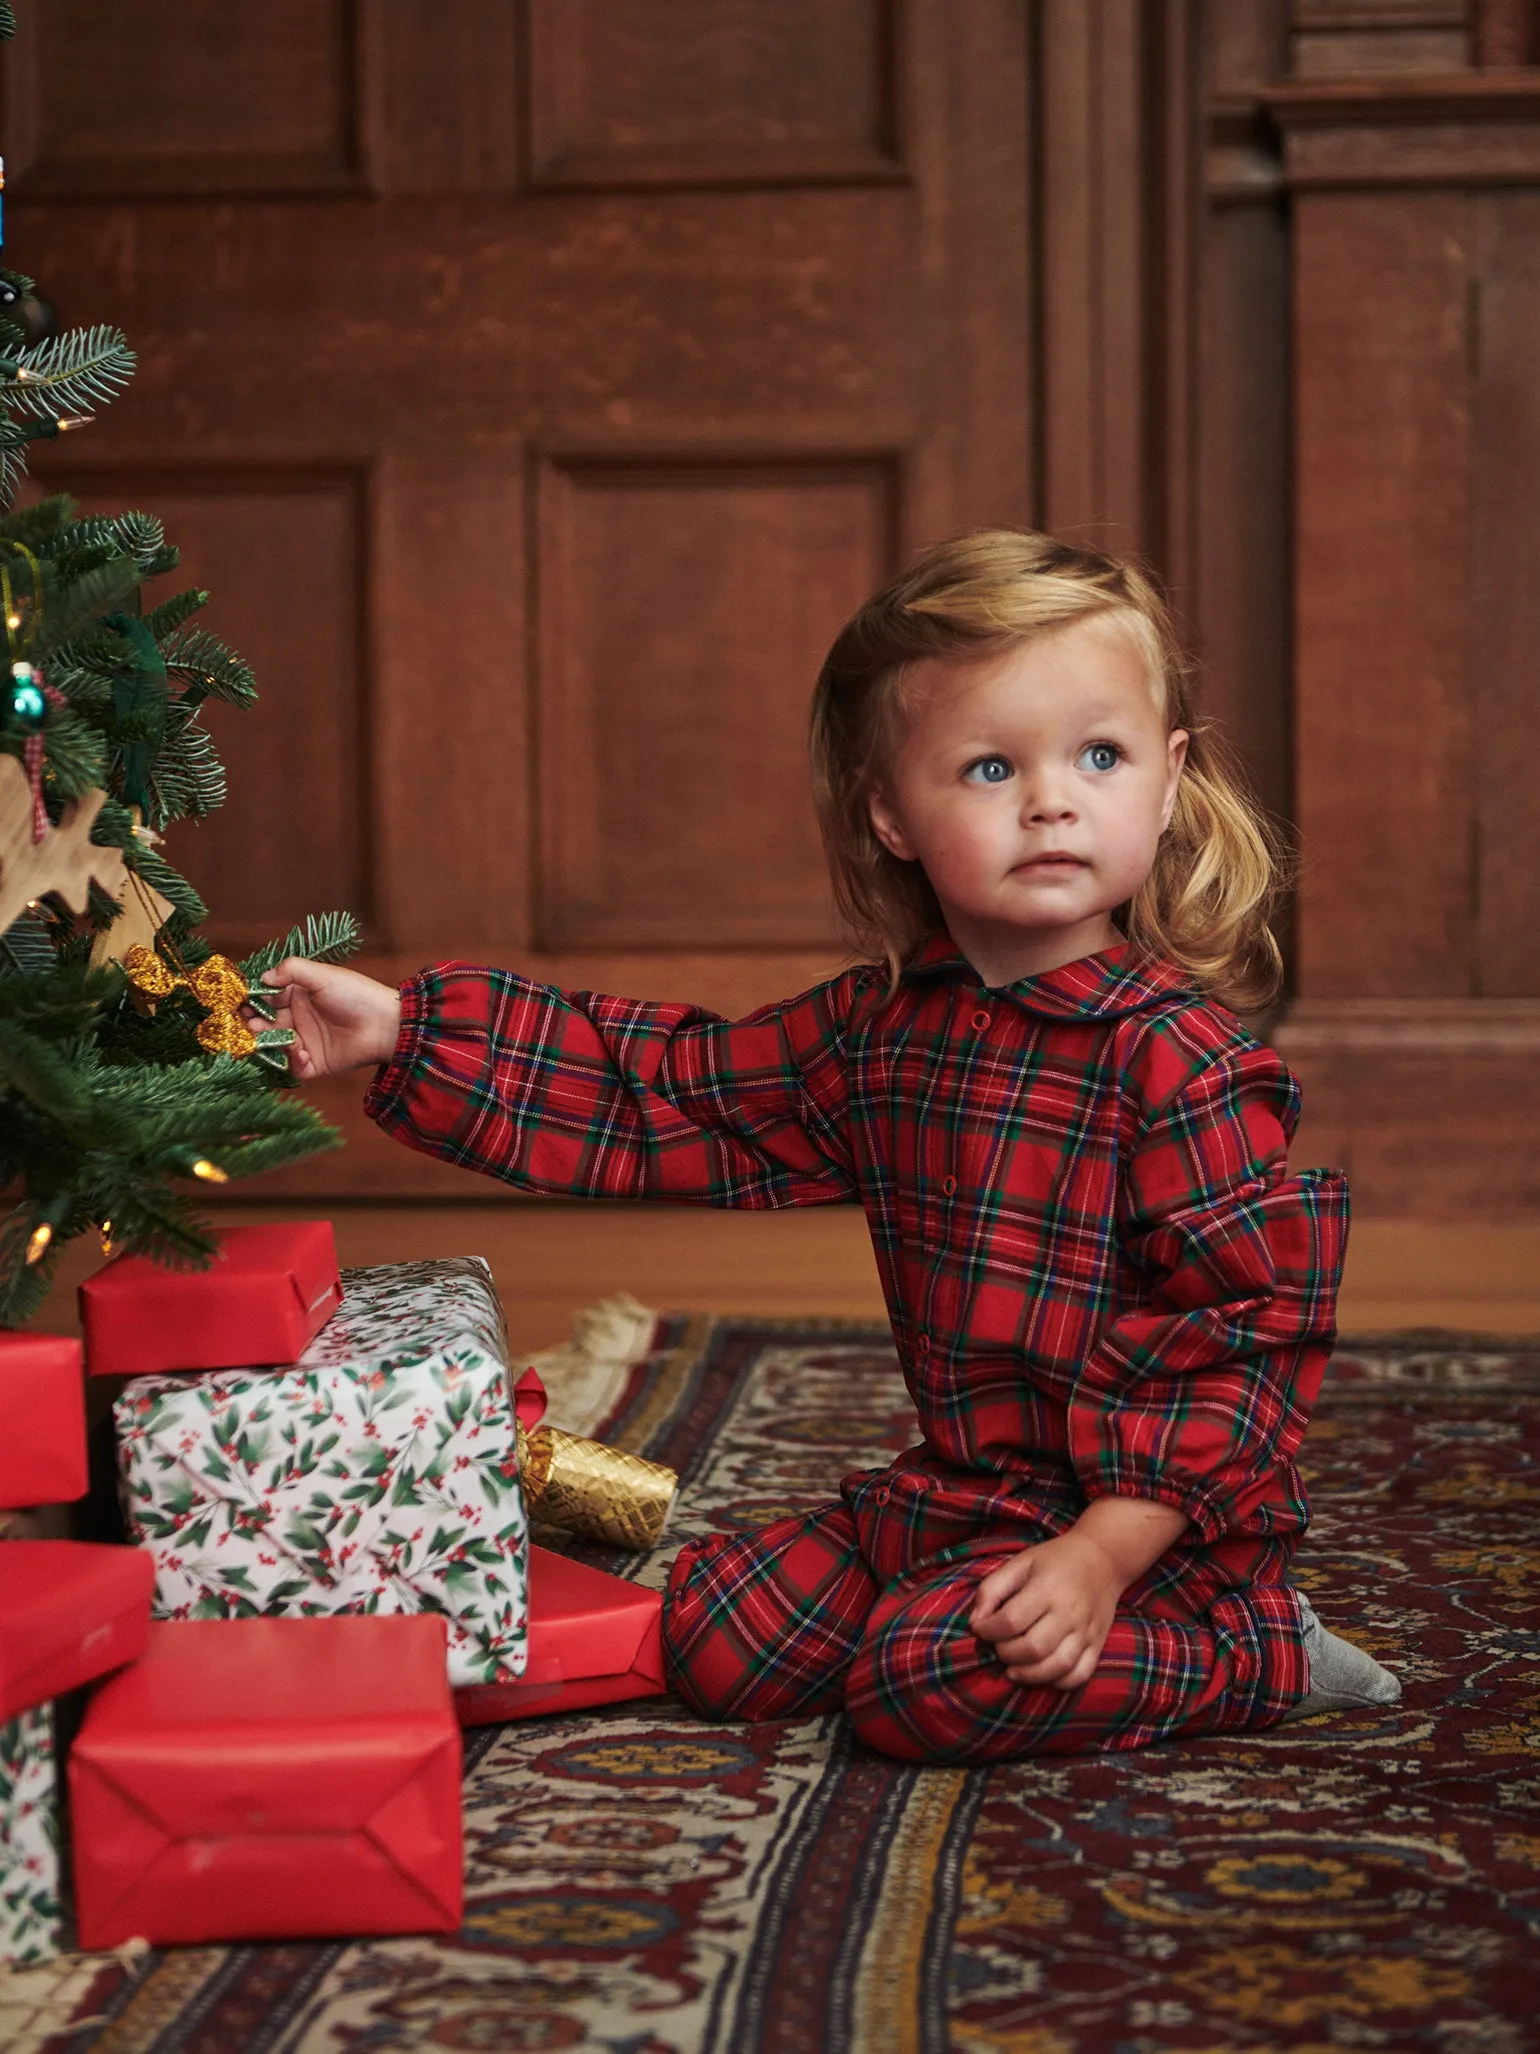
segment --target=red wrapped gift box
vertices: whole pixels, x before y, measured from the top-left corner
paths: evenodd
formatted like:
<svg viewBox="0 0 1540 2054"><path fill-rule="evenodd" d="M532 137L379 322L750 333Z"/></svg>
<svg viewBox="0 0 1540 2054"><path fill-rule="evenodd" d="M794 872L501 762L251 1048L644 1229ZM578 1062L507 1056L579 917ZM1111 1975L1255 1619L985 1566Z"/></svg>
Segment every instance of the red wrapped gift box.
<svg viewBox="0 0 1540 2054"><path fill-rule="evenodd" d="M84 1495L88 1487L86 1429L80 1343L74 1340L44 1335L5 1333L0 1334L0 1508L67 1503Z"/></svg>
<svg viewBox="0 0 1540 2054"><path fill-rule="evenodd" d="M142 1652L148 1633L155 1562L146 1549L52 1540L9 1540L0 1542L0 1722L131 1662Z"/></svg>
<svg viewBox="0 0 1540 2054"><path fill-rule="evenodd" d="M453 1693L460 1724L471 1726L628 1699L665 1694L661 1637L662 1596L543 1548L531 1547L529 1554L528 1658L523 1677L515 1683L469 1686Z"/></svg>
<svg viewBox="0 0 1540 2054"><path fill-rule="evenodd" d="M220 1235L221 1254L207 1271L172 1271L142 1256L119 1257L81 1285L79 1295L88 1371L93 1375L131 1375L293 1363L341 1302L342 1293L333 1230L328 1220L226 1228Z"/></svg>
<svg viewBox="0 0 1540 2054"><path fill-rule="evenodd" d="M157 1622L142 1660L96 1693L70 1755L69 1776L79 1945L108 1949L138 1935L158 1944L454 1930L462 1909L461 1750L446 1679L446 1627L440 1615Z"/></svg>

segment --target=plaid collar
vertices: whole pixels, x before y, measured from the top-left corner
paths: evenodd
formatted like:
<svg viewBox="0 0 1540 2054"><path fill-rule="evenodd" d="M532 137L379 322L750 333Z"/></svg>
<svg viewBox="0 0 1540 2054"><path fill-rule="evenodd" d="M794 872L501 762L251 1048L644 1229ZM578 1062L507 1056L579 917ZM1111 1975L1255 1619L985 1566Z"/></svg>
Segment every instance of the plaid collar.
<svg viewBox="0 0 1540 2054"><path fill-rule="evenodd" d="M1125 943L1113 949L1087 956L1048 972L993 989L994 996L1009 999L1026 1011L1048 1017L1089 1019L1118 1017L1158 1005L1201 998L1202 993L1189 975L1162 957L1133 954ZM978 984L978 974L946 931L940 930L930 936L902 973L902 981L927 981L951 976Z"/></svg>

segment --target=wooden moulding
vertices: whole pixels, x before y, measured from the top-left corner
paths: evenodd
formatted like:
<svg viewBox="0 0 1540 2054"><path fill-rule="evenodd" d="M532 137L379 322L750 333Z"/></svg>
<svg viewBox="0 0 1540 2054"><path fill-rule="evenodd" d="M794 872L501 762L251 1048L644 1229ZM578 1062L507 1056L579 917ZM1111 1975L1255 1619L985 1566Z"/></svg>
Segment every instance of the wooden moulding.
<svg viewBox="0 0 1540 2054"><path fill-rule="evenodd" d="M1261 96L1284 135L1284 181L1296 189L1390 186L1478 186L1540 183L1540 71L1364 77L1282 85L1268 89Z"/></svg>
<svg viewBox="0 0 1540 2054"><path fill-rule="evenodd" d="M1293 1164L1332 1164L1348 1171L1357 1213L1430 1218L1507 1216L1540 1211L1540 999L1349 999L1296 1002L1269 1037L1302 1083L1305 1112Z"/></svg>

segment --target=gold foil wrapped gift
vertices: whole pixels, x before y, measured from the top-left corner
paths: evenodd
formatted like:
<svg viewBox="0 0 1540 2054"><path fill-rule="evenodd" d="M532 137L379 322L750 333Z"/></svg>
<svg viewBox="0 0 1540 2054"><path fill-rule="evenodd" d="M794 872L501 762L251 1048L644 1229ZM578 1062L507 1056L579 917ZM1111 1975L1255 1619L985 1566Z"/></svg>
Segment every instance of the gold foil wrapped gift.
<svg viewBox="0 0 1540 2054"><path fill-rule="evenodd" d="M545 1523L626 1549L640 1551L652 1547L662 1535L678 1488L678 1473L662 1465L540 1423L547 1403L539 1373L529 1368L514 1387L521 1483L528 1513Z"/></svg>

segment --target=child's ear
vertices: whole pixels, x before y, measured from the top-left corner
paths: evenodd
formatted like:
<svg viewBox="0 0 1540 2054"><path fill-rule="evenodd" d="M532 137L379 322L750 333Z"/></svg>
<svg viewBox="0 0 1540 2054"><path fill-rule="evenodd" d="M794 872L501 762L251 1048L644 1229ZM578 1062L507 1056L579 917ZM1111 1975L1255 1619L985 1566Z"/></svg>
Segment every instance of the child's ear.
<svg viewBox="0 0 1540 2054"><path fill-rule="evenodd" d="M874 832L887 850L901 861L917 861L917 852L907 836L887 794L875 787L868 796L868 813Z"/></svg>
<svg viewBox="0 0 1540 2054"><path fill-rule="evenodd" d="M1168 734L1168 764L1166 789L1161 820L1162 832L1168 827L1174 810L1179 782L1186 758L1190 739L1188 731L1177 729Z"/></svg>

